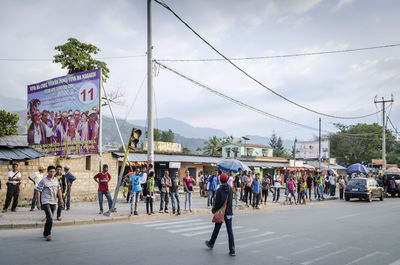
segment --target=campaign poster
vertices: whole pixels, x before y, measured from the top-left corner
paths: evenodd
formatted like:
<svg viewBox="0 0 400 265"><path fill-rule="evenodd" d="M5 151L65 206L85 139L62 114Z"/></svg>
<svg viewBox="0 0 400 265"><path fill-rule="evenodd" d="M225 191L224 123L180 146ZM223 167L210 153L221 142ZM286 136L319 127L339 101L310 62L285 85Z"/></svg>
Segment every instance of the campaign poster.
<svg viewBox="0 0 400 265"><path fill-rule="evenodd" d="M318 159L319 146L319 142L317 141L308 141L306 142L297 142L296 144L296 148L295 152L296 158L309 159ZM329 155L329 142L327 141L321 141L321 159L325 160L328 159Z"/></svg>
<svg viewBox="0 0 400 265"><path fill-rule="evenodd" d="M56 155L71 155L92 154L98 152L99 127L100 93L100 80L101 72L98 68L90 71L72 74L65 76L55 78L27 86L28 109L27 112L27 136L29 146L36 149L41 152Z"/></svg>

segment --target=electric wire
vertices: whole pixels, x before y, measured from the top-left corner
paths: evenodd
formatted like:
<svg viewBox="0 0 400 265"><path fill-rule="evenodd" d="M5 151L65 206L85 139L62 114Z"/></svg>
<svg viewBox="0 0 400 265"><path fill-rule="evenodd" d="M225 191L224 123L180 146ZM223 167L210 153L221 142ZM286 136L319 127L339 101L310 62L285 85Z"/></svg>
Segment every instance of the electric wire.
<svg viewBox="0 0 400 265"><path fill-rule="evenodd" d="M324 116L337 119L360 119L375 115L377 112L372 113L365 115L349 117L347 116L338 116L324 113L310 108L300 104L280 94L274 90L270 88L245 71L233 62L212 45L206 40L198 33L186 22L177 14L166 4L158 0L153 0L157 3L169 11L191 31L207 45L225 60L242 73L255 82L267 90L290 103L313 113Z"/></svg>
<svg viewBox="0 0 400 265"><path fill-rule="evenodd" d="M0 61L20 62L41 62L52 61L55 59L45 58L0 58ZM100 60L119 59L124 59L135 58L144 57L147 55L143 54L145 55L131 55L115 56L97 57L96 57L92 59Z"/></svg>

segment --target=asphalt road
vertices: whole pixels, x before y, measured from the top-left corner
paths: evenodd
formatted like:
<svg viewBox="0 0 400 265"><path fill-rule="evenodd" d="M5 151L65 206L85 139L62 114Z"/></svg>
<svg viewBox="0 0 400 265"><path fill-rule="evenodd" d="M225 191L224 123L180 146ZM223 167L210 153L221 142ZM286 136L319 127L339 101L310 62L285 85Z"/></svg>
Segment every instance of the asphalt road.
<svg viewBox="0 0 400 265"><path fill-rule="evenodd" d="M240 264L300 264L304 265L319 264L380 264L400 264L399 226L400 218L400 199L388 199L382 202L378 201L371 203L356 200L348 202L340 201L326 201L305 206L284 206L258 210L242 211L236 213L233 221L237 256L233 257L228 256L227 231L223 228L213 250L208 250L203 243L212 233L211 215L186 216L142 222L117 223L64 227L54 227L53 232L53 241L47 242L41 237L42 229L0 231L0 264L33 264L47 265L94 264L98 265L117 264Z"/></svg>

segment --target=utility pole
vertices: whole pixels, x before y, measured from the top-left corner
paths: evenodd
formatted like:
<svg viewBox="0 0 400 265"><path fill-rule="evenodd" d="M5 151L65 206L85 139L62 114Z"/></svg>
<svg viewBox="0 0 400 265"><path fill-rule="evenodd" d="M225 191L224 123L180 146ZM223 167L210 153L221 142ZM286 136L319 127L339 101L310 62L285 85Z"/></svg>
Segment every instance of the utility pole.
<svg viewBox="0 0 400 265"><path fill-rule="evenodd" d="M148 87L147 100L148 98L147 107L147 123L148 121L147 130L147 142L148 140L147 156L148 164L154 164L154 144L153 115L153 104L154 100L153 85L153 78L152 55L152 33L151 0L147 0L147 66L148 74L147 79Z"/></svg>
<svg viewBox="0 0 400 265"><path fill-rule="evenodd" d="M385 100L383 96L382 99L383 100L374 100L374 103L382 103L382 174L383 176L385 169L386 171L386 124L385 107L385 103L390 103L394 102L393 97L392 95L392 98L389 100Z"/></svg>
<svg viewBox="0 0 400 265"><path fill-rule="evenodd" d="M295 138L294 143L294 174L297 178L296 169L296 150L297 138Z"/></svg>
<svg viewBox="0 0 400 265"><path fill-rule="evenodd" d="M318 155L319 167L319 172L321 172L321 118L319 118L319 139L318 137L319 143Z"/></svg>

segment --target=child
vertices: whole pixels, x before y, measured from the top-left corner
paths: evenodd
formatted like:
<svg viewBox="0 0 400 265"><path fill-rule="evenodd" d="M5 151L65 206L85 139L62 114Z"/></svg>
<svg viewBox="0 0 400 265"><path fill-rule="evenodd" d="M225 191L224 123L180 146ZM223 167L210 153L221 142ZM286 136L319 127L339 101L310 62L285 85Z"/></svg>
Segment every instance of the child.
<svg viewBox="0 0 400 265"><path fill-rule="evenodd" d="M148 176L147 185L146 205L146 210L148 215L153 214L154 214L153 210L154 188L154 171L151 171ZM150 205L150 210L149 208Z"/></svg>
<svg viewBox="0 0 400 265"><path fill-rule="evenodd" d="M260 183L261 185L259 178L259 173L256 173L256 178L252 181L251 186L253 193L253 208L258 209L259 209L259 205L258 207L260 196Z"/></svg>
<svg viewBox="0 0 400 265"><path fill-rule="evenodd" d="M306 183L302 177L300 180L300 190L299 188L301 199L300 204L304 204L305 206L306 202Z"/></svg>

